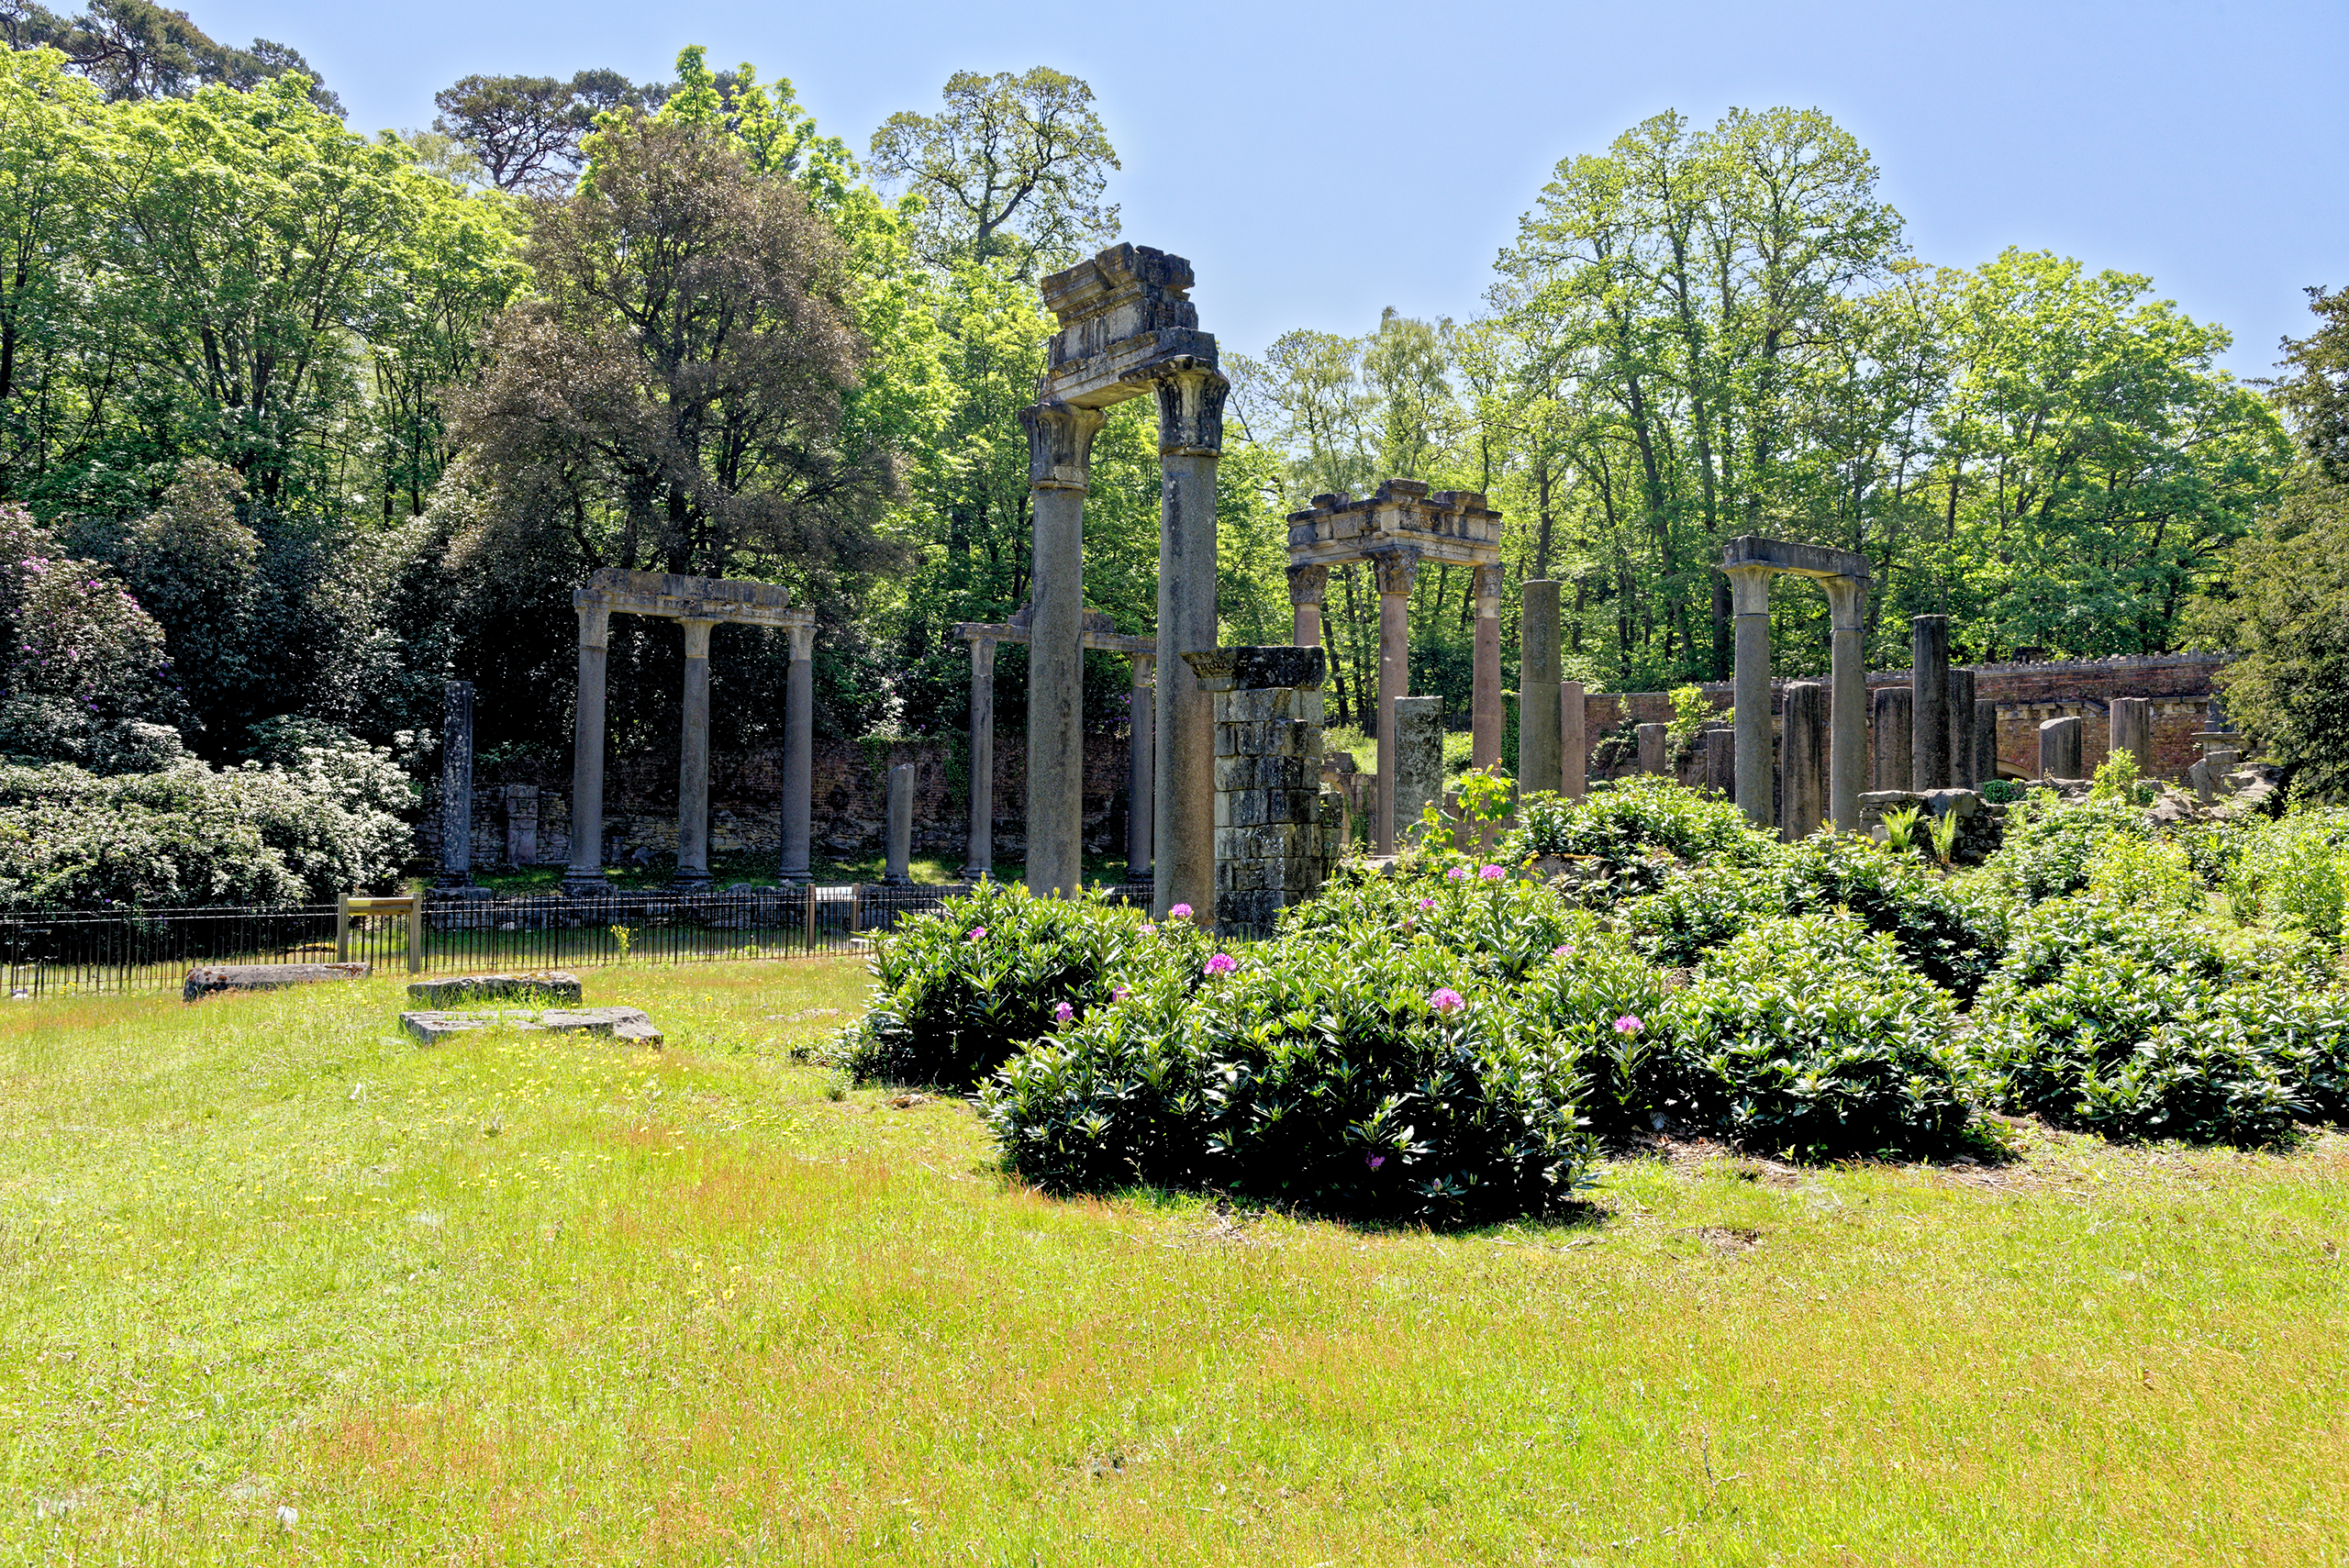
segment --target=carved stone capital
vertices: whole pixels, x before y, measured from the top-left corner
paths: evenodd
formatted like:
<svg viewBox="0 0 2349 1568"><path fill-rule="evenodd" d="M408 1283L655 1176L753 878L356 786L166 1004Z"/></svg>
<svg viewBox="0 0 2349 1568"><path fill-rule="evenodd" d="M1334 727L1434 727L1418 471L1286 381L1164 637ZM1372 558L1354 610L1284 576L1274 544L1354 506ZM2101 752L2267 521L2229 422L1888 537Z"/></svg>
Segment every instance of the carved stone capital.
<svg viewBox="0 0 2349 1568"><path fill-rule="evenodd" d="M611 611L603 606L576 606L580 627L579 642L583 648L603 649L607 646Z"/></svg>
<svg viewBox="0 0 2349 1568"><path fill-rule="evenodd" d="M1484 564L1473 568L1472 587L1479 616L1497 617L1503 591L1503 570L1498 564Z"/></svg>
<svg viewBox="0 0 2349 1568"><path fill-rule="evenodd" d="M1403 549L1375 552L1371 559L1377 576L1379 593L1384 596L1408 596L1414 591L1419 565L1419 557L1416 550Z"/></svg>
<svg viewBox="0 0 2349 1568"><path fill-rule="evenodd" d="M1301 565L1287 568L1287 578L1289 595L1293 606L1311 605L1319 606L1325 602L1329 568L1325 565Z"/></svg>
<svg viewBox="0 0 2349 1568"><path fill-rule="evenodd" d="M1154 381L1160 413L1160 454L1219 456L1222 436L1221 415L1230 384L1215 369L1186 360L1159 374Z"/></svg>
<svg viewBox="0 0 2349 1568"><path fill-rule="evenodd" d="M813 624L794 626L787 628L789 642L790 659L794 662L806 662L811 660L815 629Z"/></svg>
<svg viewBox="0 0 2349 1568"><path fill-rule="evenodd" d="M1734 615L1768 614L1770 586L1778 568L1765 564L1731 564L1721 568L1731 585Z"/></svg>
<svg viewBox="0 0 2349 1568"><path fill-rule="evenodd" d="M1020 419L1030 441L1030 488L1086 490L1091 440L1106 420L1103 411L1054 402L1032 406L1021 411Z"/></svg>
<svg viewBox="0 0 2349 1568"><path fill-rule="evenodd" d="M707 661L709 657L712 629L715 622L707 618L693 617L682 617L681 622L684 637L685 655L686 659Z"/></svg>

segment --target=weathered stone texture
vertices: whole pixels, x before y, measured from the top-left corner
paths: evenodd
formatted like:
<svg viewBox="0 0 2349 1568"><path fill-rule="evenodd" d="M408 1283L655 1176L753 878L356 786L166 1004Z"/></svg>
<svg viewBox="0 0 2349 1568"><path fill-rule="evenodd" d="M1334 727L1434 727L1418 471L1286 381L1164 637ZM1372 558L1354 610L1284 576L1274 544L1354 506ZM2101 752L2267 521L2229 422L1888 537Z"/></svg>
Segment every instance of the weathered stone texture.
<svg viewBox="0 0 2349 1568"><path fill-rule="evenodd" d="M466 975L411 983L407 988L410 1000L430 1008L444 1008L479 1002L510 1000L576 1005L584 1001L583 985L577 974L559 970Z"/></svg>
<svg viewBox="0 0 2349 1568"><path fill-rule="evenodd" d="M366 962L290 962L264 964L200 966L191 970L184 982L184 1001L194 1002L222 992L276 989L287 986L363 978L371 972Z"/></svg>

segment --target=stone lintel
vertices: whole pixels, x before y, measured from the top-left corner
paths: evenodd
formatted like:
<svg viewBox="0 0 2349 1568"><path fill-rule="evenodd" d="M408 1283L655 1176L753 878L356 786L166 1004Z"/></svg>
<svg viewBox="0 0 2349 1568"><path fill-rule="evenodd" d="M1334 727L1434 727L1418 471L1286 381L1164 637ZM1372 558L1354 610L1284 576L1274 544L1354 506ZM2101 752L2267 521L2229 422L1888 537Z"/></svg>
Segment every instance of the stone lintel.
<svg viewBox="0 0 2349 1568"><path fill-rule="evenodd" d="M1288 515L1290 566L1330 565L1365 559L1370 553L1405 542L1416 548L1430 564L1475 566L1499 564L1502 515L1489 506L1483 493L1464 491L1432 492L1425 482L1389 479L1371 496L1358 499L1338 495L1316 495L1312 509Z"/></svg>
<svg viewBox="0 0 2349 1568"><path fill-rule="evenodd" d="M1120 243L1041 281L1041 298L1061 326L1046 344L1046 370L1039 384L1039 400L1055 399L1082 407L1103 407L1144 393L1159 373L1187 360L1205 371L1218 368L1217 350L1213 336L1197 331L1197 309L1186 296L1196 279L1187 260L1151 248Z"/></svg>
<svg viewBox="0 0 2349 1568"><path fill-rule="evenodd" d="M1154 657L1158 649L1154 639L1086 628L1083 636L1083 646L1091 651ZM1028 627L1008 623L957 623L953 628L953 635L967 641L988 640L1026 645L1032 638Z"/></svg>
<svg viewBox="0 0 2349 1568"><path fill-rule="evenodd" d="M1319 689L1324 681L1326 666L1324 650L1319 647L1266 646L1242 645L1185 652L1182 657L1195 670L1204 689L1211 693L1269 689Z"/></svg>
<svg viewBox="0 0 2349 1568"><path fill-rule="evenodd" d="M595 573L573 596L575 608L676 619L693 619L785 628L813 627L813 611L788 607L788 589L779 584L737 580L718 580L607 567Z"/></svg>
<svg viewBox="0 0 2349 1568"><path fill-rule="evenodd" d="M1866 581L1870 574L1867 557L1859 553L1749 535L1733 537L1725 544L1722 570L1742 566L1761 566L1786 573L1817 578L1842 577Z"/></svg>

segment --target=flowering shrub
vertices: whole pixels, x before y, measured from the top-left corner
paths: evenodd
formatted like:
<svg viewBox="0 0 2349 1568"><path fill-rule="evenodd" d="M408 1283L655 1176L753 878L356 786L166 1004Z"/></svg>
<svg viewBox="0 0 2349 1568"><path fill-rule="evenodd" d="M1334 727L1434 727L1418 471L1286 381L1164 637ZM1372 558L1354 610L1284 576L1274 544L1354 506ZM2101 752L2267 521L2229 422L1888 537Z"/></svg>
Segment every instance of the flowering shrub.
<svg viewBox="0 0 2349 1568"><path fill-rule="evenodd" d="M1508 978L1523 976L1558 944L1591 929L1591 917L1570 907L1556 893L1531 881L1487 879L1476 874L1407 879L1375 874L1346 867L1314 898L1283 912L1282 939L1330 937L1350 941L1380 935L1423 942L1457 956L1473 973Z"/></svg>
<svg viewBox="0 0 2349 1568"><path fill-rule="evenodd" d="M1598 1135L1610 1138L1650 1128L1650 1112L1659 1096L1657 1048L1664 1037L1650 1021L1665 1014L1664 977L1619 938L1591 926L1562 943L1512 989L1509 997L1525 1037L1543 1040L1573 1060L1586 1084L1579 1105L1584 1121Z"/></svg>
<svg viewBox="0 0 2349 1568"><path fill-rule="evenodd" d="M1762 921L1707 957L1691 984L1668 998L1671 1055L1650 1073L1655 1098L1673 1115L1746 1144L1816 1158L1879 1153L1943 1151L1965 1140L1971 1117L1950 1040L1953 1004L1945 993L1919 976L1887 933L1870 933L1855 915L1837 911Z"/></svg>
<svg viewBox="0 0 2349 1568"><path fill-rule="evenodd" d="M1720 863L1752 863L1766 858L1775 841L1751 827L1734 803L1687 789L1659 776L1642 775L1594 784L1585 799L1576 802L1551 793L1530 795L1520 804L1521 827L1508 843L1510 855L1590 856L1604 862L1623 893L1647 892L1659 884L1668 858Z"/></svg>
<svg viewBox="0 0 2349 1568"><path fill-rule="evenodd" d="M837 1054L857 1077L961 1087L975 1085L1020 1047L1108 1002L1114 988L1141 975L1179 969L1197 975L1203 940L1188 922L1170 922L1145 936L1140 912L1109 907L1097 894L1075 899L1035 898L1020 885L990 882L963 897L946 900L937 913L909 918L874 939L874 993L867 1016L844 1032Z"/></svg>

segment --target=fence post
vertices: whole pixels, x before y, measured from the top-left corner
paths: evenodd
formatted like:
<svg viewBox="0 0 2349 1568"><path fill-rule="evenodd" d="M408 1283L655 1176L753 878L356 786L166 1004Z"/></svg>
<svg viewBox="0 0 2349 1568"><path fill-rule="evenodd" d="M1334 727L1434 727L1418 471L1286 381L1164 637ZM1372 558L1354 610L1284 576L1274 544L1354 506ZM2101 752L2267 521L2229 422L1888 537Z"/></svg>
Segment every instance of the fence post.
<svg viewBox="0 0 2349 1568"><path fill-rule="evenodd" d="M861 930L861 909L862 884L852 884L848 931L850 938L855 937Z"/></svg>
<svg viewBox="0 0 2349 1568"><path fill-rule="evenodd" d="M410 974L421 973L423 966L425 883L420 879L413 879L408 883L409 905L407 915L407 968Z"/></svg>
<svg viewBox="0 0 2349 1568"><path fill-rule="evenodd" d="M335 962L340 963L349 962L350 897L349 893L340 893L337 895L335 937Z"/></svg>
<svg viewBox="0 0 2349 1568"><path fill-rule="evenodd" d="M806 939L808 955L812 956L816 951L818 917L818 895L816 883L811 878L805 885L807 898L805 916Z"/></svg>

